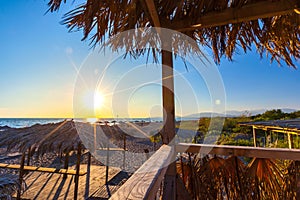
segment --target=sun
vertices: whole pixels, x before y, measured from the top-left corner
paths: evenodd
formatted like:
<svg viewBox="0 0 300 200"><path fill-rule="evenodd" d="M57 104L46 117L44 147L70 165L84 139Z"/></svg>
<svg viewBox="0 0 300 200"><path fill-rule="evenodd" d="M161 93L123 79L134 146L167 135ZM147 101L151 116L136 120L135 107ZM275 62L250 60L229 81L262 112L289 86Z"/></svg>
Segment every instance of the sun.
<svg viewBox="0 0 300 200"><path fill-rule="evenodd" d="M83 96L83 104L86 110L86 111L91 112L95 112L95 110L100 110L103 106L105 99L104 100L104 95L99 91L86 91L86 92Z"/></svg>
<svg viewBox="0 0 300 200"><path fill-rule="evenodd" d="M97 90L94 94L94 109L99 109L103 106L104 102L104 97L102 93L98 91Z"/></svg>

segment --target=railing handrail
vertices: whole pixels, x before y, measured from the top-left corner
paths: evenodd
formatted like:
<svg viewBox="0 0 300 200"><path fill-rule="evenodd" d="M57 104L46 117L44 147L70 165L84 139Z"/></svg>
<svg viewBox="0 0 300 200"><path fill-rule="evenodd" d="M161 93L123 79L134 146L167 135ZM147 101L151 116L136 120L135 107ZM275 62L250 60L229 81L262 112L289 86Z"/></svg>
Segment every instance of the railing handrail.
<svg viewBox="0 0 300 200"><path fill-rule="evenodd" d="M111 200L124 199L154 199L160 186L161 182L162 182L169 164L174 153L174 147L166 145L162 145L159 150L157 150L138 170L112 195Z"/></svg>
<svg viewBox="0 0 300 200"><path fill-rule="evenodd" d="M171 162L172 156L175 152L180 153L187 152L192 153L211 154L229 156L239 156L272 159L300 160L300 149L271 148L240 146L217 145L205 144L179 143L173 147L166 145L162 145L162 147L151 156L113 195L110 199L154 199L155 196L164 177L169 163Z"/></svg>
<svg viewBox="0 0 300 200"><path fill-rule="evenodd" d="M252 147L246 146L234 146L222 145L200 144L184 143L180 143L176 145L175 146L175 152L180 152L180 153L184 152L195 153L210 154L221 155L230 156L228 155L236 156L253 157L260 158L277 159L296 160L300 160L300 149L275 148Z"/></svg>

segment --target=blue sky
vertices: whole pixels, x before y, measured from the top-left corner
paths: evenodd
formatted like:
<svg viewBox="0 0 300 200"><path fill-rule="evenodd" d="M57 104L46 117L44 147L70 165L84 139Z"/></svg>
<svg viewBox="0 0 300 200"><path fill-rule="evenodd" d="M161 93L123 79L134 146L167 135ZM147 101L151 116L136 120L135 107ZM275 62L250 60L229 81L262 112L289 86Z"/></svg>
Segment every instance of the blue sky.
<svg viewBox="0 0 300 200"><path fill-rule="evenodd" d="M81 41L82 32L69 33L66 27L59 24L62 16L68 9L70 5L64 6L59 12L45 14L47 7L47 1L26 0L18 1L0 1L0 89L1 93L0 104L0 117L73 117L73 106L74 88L77 78L77 71L84 62L91 51L88 41ZM299 101L300 71L283 65L281 68L277 63L270 64L269 60L265 57L261 59L255 50L246 54L241 51L234 56L234 63L222 58L221 64L217 66L223 80L226 94L226 110L247 110L281 108L289 108L300 109ZM133 117L153 115L157 114L161 103L159 86L151 85L137 91L129 100L128 111ZM194 76L191 71L185 73L185 77L189 78L191 86L196 91L197 106L193 107L188 94L182 95L185 100L177 102L178 114L185 115L195 112L205 112L211 110L210 94L201 76ZM139 61L118 60L114 65L108 76L106 84L116 76L120 76L120 71L112 69L128 69L124 66L133 66ZM111 104L103 104L99 111L105 113L103 116L108 117ZM177 80L175 89L179 96L184 92L184 88L180 88L180 80ZM176 70L182 72L186 69L179 60L176 64ZM152 67L159 72L159 67L153 65ZM139 62L144 62L142 57ZM109 102L108 98L103 100ZM295 64L299 66L299 61Z"/></svg>

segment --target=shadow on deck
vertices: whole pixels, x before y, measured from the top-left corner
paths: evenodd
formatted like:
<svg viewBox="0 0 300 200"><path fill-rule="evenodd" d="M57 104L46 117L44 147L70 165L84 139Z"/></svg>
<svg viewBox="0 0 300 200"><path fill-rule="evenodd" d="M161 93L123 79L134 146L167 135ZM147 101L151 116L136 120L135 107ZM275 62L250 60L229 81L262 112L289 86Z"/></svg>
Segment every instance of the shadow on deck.
<svg viewBox="0 0 300 200"><path fill-rule="evenodd" d="M116 175L106 184L102 186L89 197L88 200L106 200L110 198L112 194L116 192L125 182L130 176L131 175L127 172L121 171Z"/></svg>

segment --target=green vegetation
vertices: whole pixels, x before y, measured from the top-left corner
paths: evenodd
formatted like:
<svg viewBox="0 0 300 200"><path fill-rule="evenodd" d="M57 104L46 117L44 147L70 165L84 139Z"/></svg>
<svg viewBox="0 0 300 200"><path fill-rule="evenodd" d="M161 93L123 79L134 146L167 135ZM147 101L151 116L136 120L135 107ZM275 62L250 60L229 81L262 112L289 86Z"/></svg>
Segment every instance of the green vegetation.
<svg viewBox="0 0 300 200"><path fill-rule="evenodd" d="M263 121L274 120L278 120L291 119L300 118L300 111L298 111L290 113L285 113L281 111L283 110L277 109L272 109L274 110L269 110L262 114L259 114L251 117L252 120L255 121Z"/></svg>
<svg viewBox="0 0 300 200"><path fill-rule="evenodd" d="M179 135L177 140L180 142L192 141L194 143L201 143L205 140L206 143L212 143L224 145L252 146L253 146L252 128L247 126L240 126L239 123L244 122L257 121L280 120L284 120L291 119L300 118L300 111L289 113L285 113L278 109L272 109L274 110L269 110L262 114L251 116L249 114L245 114L238 117L226 118L225 119L218 117L212 119L210 118L201 118L198 122L198 128L197 133L195 137L191 139L189 134L185 136ZM284 148L288 147L287 135L282 133L275 133L270 131L256 130L257 140L257 146L280 147ZM194 130L196 126L197 121L184 121L179 124L177 124L177 128L189 130ZM300 148L300 139L297 135L292 136L294 148ZM224 127L222 129L220 135L220 127Z"/></svg>
<svg viewBox="0 0 300 200"><path fill-rule="evenodd" d="M177 133L176 138L177 142L194 143L203 143L205 139L205 143L211 143L223 145L248 146L254 146L253 139L252 128L248 126L241 126L239 125L241 122L277 120L284 120L291 119L300 118L300 111L289 113L285 113L278 109L272 109L274 110L269 110L262 114L251 116L247 113L238 117L223 118L219 117L211 118L205 117L198 120L182 121L176 123L176 129L181 129ZM261 146L283 148L288 148L288 143L287 134L261 130L257 129L256 132L257 142L257 146ZM300 148L300 138L296 135L292 135L293 148ZM161 137L160 132L149 139L155 143L161 143Z"/></svg>

